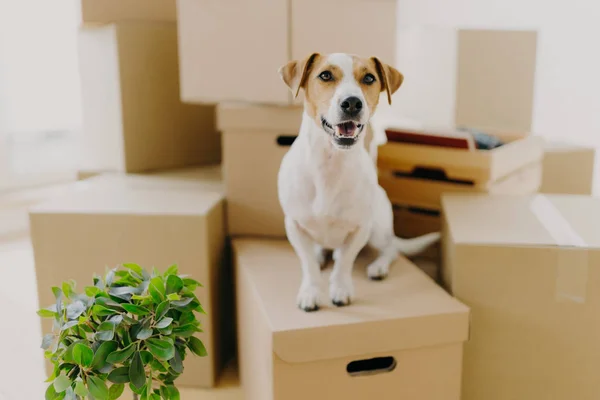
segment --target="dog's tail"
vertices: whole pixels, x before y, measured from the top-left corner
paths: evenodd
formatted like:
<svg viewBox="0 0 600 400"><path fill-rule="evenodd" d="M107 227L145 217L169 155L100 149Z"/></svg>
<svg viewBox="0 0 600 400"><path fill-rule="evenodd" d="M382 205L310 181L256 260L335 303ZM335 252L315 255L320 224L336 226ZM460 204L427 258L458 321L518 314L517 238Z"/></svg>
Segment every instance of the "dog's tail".
<svg viewBox="0 0 600 400"><path fill-rule="evenodd" d="M395 242L396 248L398 252L406 256L413 256L419 254L430 246L434 244L440 240L441 234L438 232L435 232L427 234L421 236L409 239L405 239L397 237L395 238Z"/></svg>

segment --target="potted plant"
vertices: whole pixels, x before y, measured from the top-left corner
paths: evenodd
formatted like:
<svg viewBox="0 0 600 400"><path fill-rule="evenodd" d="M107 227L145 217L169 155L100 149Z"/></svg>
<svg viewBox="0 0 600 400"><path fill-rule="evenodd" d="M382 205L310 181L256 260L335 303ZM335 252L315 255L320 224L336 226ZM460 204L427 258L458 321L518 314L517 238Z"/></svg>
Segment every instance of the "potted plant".
<svg viewBox="0 0 600 400"><path fill-rule="evenodd" d="M200 357L207 356L205 346L194 334L202 332L196 313L205 314L194 292L201 284L193 279L179 274L176 265L169 267L163 275L154 270L150 273L136 264L126 264L107 272L104 277L93 277L93 286L84 287L83 293L77 293L75 281L64 282L61 287L52 287L56 300L56 305L37 311L41 317L53 319L53 332L44 336L42 347L54 367L45 396L46 400L116 400L124 393L125 385L129 385L135 399L150 400L180 400L179 392L174 383L183 371L183 363L188 350Z"/></svg>

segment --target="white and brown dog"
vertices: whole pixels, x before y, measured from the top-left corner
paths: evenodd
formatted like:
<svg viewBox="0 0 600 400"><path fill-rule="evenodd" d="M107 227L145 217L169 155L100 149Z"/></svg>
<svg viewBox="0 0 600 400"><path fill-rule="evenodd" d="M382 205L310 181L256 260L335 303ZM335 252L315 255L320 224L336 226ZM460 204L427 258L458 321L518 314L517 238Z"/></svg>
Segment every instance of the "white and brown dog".
<svg viewBox="0 0 600 400"><path fill-rule="evenodd" d="M299 135L282 161L278 178L279 200L285 215L285 225L288 238L301 262L303 278L297 299L298 306L305 311L316 311L322 303L321 288L321 268L325 261L325 250L333 250L334 267L330 279L329 294L335 306L349 305L354 294L352 271L355 260L361 250L368 244L378 251L380 255L368 266L367 275L375 281L387 277L390 265L400 253L411 255L417 254L439 239L439 232L408 240L399 239L394 235L392 206L384 190L379 186L376 166L363 144L365 128L377 107L381 92L386 91L389 103L393 94L403 82L403 74L374 57L367 59L341 53L325 55L315 53L301 61L293 61L280 68L279 73L296 97L304 89L304 112Z"/></svg>

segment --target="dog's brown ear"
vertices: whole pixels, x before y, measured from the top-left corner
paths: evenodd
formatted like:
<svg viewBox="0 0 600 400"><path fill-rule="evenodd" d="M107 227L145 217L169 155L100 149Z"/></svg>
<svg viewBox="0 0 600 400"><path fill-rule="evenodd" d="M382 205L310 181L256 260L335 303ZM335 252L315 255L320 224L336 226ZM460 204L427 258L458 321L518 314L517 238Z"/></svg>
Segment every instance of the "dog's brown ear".
<svg viewBox="0 0 600 400"><path fill-rule="evenodd" d="M373 57L370 59L374 62L379 78L382 83L381 91L386 91L387 93L388 102L391 106L392 96L398 89L402 85L404 78L402 74L392 66L382 63L377 57Z"/></svg>
<svg viewBox="0 0 600 400"><path fill-rule="evenodd" d="M314 53L300 61L291 61L279 69L280 76L293 93L295 98L299 95L300 89L304 87L308 76L317 58L321 54L317 53Z"/></svg>

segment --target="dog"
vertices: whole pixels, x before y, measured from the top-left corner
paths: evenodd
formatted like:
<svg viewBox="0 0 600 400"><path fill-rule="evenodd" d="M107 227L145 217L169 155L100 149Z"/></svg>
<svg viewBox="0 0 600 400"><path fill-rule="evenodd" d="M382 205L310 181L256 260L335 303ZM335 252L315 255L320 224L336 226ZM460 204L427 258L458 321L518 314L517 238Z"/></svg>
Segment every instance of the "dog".
<svg viewBox="0 0 600 400"><path fill-rule="evenodd" d="M414 256L439 240L441 234L437 232L406 240L394 235L392 205L383 188L379 185L376 164L363 144L366 128L378 105L381 94L386 92L388 102L403 83L404 77L398 70L380 61L377 57L365 58L343 53L322 54L314 53L304 59L289 62L277 71L296 99L302 89L304 96L304 109L299 134L281 162L278 177L278 196L285 218L285 228L287 237L301 263L302 280L297 299L298 307L307 312L316 311L322 306L321 283L321 269L326 261L327 251L333 250L333 268L329 284L329 295L333 305L340 307L351 304L354 294L352 275L353 265L360 251L368 245L378 251L378 256L367 268L368 277L373 280L383 280L388 274L390 265L401 253Z"/></svg>

